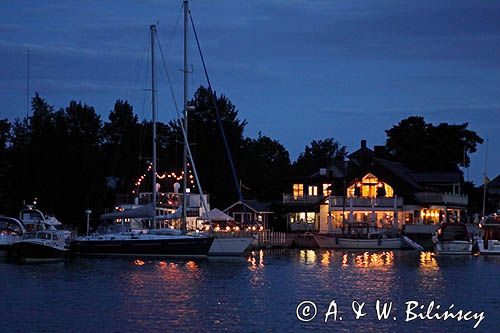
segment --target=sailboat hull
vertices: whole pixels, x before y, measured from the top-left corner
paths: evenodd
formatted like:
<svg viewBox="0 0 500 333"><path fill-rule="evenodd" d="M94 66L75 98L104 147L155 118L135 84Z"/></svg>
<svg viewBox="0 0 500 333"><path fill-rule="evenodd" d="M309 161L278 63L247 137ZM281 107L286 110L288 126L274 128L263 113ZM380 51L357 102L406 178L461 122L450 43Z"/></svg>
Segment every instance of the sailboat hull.
<svg viewBox="0 0 500 333"><path fill-rule="evenodd" d="M211 237L172 237L169 239L105 239L101 240L97 239L88 239L76 240L71 243L71 252L82 255L95 256L123 256L146 257L205 257L208 253L213 241Z"/></svg>

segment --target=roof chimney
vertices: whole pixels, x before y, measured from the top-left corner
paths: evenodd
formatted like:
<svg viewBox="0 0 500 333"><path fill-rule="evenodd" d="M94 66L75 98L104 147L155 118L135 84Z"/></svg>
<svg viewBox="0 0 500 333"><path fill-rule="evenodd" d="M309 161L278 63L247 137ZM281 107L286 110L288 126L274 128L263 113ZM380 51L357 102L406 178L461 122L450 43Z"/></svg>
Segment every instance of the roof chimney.
<svg viewBox="0 0 500 333"><path fill-rule="evenodd" d="M366 148L366 140L364 139L362 140L361 141L361 148Z"/></svg>

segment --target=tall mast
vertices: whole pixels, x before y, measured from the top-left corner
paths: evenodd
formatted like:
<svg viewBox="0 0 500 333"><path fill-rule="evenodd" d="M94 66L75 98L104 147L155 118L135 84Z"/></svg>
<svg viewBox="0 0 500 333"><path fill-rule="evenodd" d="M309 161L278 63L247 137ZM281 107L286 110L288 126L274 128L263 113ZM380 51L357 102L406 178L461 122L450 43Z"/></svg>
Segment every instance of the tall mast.
<svg viewBox="0 0 500 333"><path fill-rule="evenodd" d="M486 140L486 148L485 161L483 179L483 200L482 211L482 215L484 218L486 211L486 201L487 187L489 180L487 176L488 153L488 137Z"/></svg>
<svg viewBox="0 0 500 333"><path fill-rule="evenodd" d="M27 53L27 78L26 97L26 104L27 109L26 111L26 115L27 119L29 117L30 107L30 83L30 52L28 48Z"/></svg>
<svg viewBox="0 0 500 333"><path fill-rule="evenodd" d="M150 26L151 36L151 58L152 64L151 68L152 70L151 74L152 76L151 80L152 114L153 122L152 127L153 131L152 140L152 153L153 157L152 166L152 200L154 209L152 219L152 226L155 227L156 210L157 200L157 189L156 182L157 166L156 135L156 123L157 119L156 110L156 92L155 53L155 44L156 28L155 24Z"/></svg>
<svg viewBox="0 0 500 333"><path fill-rule="evenodd" d="M187 105L188 93L188 60L187 56L188 28L188 12L189 8L188 0L183 0L184 14L184 70L183 68L184 76L184 93L183 100L184 110L183 114L184 118L184 128L185 134L183 154L183 207L182 211L183 215L182 222L182 230L186 230L187 225L186 221L187 195L187 176L188 172L187 165L188 152L187 149L189 144L188 139L188 109Z"/></svg>

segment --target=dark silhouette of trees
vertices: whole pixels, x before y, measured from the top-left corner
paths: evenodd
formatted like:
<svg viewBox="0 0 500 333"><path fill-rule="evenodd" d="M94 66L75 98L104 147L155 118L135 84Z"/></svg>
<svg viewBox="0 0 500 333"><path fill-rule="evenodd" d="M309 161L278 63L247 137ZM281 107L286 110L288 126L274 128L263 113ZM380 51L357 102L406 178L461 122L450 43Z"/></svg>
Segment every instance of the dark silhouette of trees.
<svg viewBox="0 0 500 333"><path fill-rule="evenodd" d="M247 199L251 197L264 202L280 199L284 190L282 181L290 173L290 159L289 154L285 147L277 141L263 135L259 132L257 139L246 138L243 143L241 157L239 165L241 173L242 188L244 195Z"/></svg>
<svg viewBox="0 0 500 333"><path fill-rule="evenodd" d="M241 150L244 140L243 134L247 121L238 119L238 110L224 94L220 96L204 87L199 87L190 103L195 108L189 111L188 120L188 136L194 158L204 191L210 193L211 206L224 207L237 200L237 193L232 176L230 167L212 100L212 94L214 94L223 126L234 162L238 165L241 157ZM178 170L182 170L182 143L170 141L171 151L175 151L177 155L175 159L178 163ZM178 122L170 121L169 126L173 133L172 139L184 141ZM178 145L176 149L173 145Z"/></svg>
<svg viewBox="0 0 500 333"><path fill-rule="evenodd" d="M346 155L346 147L341 145L340 143L332 138L328 138L323 140L313 140L310 145L306 145L304 152L301 153L293 166L295 175L300 176L308 175L318 171L321 168L327 168L331 166L334 161L342 161Z"/></svg>
<svg viewBox="0 0 500 333"><path fill-rule="evenodd" d="M131 197L133 190L151 192L151 176L146 171L152 157L152 121L139 120L128 101L117 100L104 123L93 107L73 100L64 108L57 110L36 93L32 100L31 117L12 121L0 120L0 214L16 215L25 200L27 204L35 197L41 210L55 213L64 222L82 226L85 222L84 209L92 208L94 220L107 209L113 207L117 194L127 194ZM236 201L238 197L212 100L215 98L245 198L269 202L280 202L282 193L289 191L287 183L291 177L310 175L324 167L330 167L334 161L343 161L347 149L332 138L311 141L292 165L287 149L279 142L260 133L256 139L243 136L247 121L239 119L237 109L225 95L218 95L206 88L200 86L190 103L194 107L189 114L189 141L203 188L209 194L212 207L224 208ZM392 157L417 170L449 170L464 164L469 165L469 156L483 140L473 131L467 129L467 123L458 125L440 124L436 126L426 123L422 117L409 117L387 131L387 148ZM180 175L182 168L183 138L178 122L172 120L168 124L157 122L158 173L175 172ZM173 191L173 181L161 180L162 191ZM144 173L147 177L138 188L135 182Z"/></svg>
<svg viewBox="0 0 500 333"><path fill-rule="evenodd" d="M419 116L413 116L400 121L399 124L386 131L387 137L386 145L389 151L395 159L409 166L414 170L441 171L454 170L459 166L468 166L470 162L469 154L476 151L477 144L483 143L483 139L477 135L477 133L468 129L468 123L459 124L457 125L442 123L436 126L425 122L424 118Z"/></svg>

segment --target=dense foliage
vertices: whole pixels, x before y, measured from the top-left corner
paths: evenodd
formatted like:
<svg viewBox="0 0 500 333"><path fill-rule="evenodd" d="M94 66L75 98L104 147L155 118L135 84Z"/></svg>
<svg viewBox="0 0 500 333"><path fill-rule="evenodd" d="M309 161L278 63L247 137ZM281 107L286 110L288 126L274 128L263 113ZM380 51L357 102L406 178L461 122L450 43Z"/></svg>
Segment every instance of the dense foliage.
<svg viewBox="0 0 500 333"><path fill-rule="evenodd" d="M37 93L32 99L31 115L27 118L10 121L0 119L0 214L15 215L25 202L30 203L36 198L41 209L53 213L65 222L80 225L84 222L84 209L92 208L94 221L102 212L113 207L119 194L126 194L132 198L132 191L150 191L151 179L148 175L137 189L136 183L139 176L146 173L152 154L152 122L144 120L140 121L128 101L118 100L104 122L92 107L72 100L67 107L56 110ZM201 86L190 101L189 128L188 137L204 192L209 193L212 207L224 208L238 199L237 188L233 178L212 102L212 93L216 101L235 165L238 185L247 199L255 199L265 202L281 202L282 193L289 192L290 179L306 176L345 158L347 148L332 138L311 141L293 164L286 148L279 142L260 133L257 138L244 137L244 132L247 121L239 119L237 109L226 96L217 94ZM392 156L416 169L446 170L464 163L463 152L466 151L465 164L469 163L468 154L474 152L482 139L474 132L467 129L467 124L457 125L441 124L437 126L427 123L420 117L409 117L387 131L387 145ZM174 172L179 175L182 170L183 137L178 122L157 123L158 173ZM161 191L173 191L173 183L163 181Z"/></svg>

